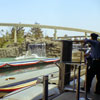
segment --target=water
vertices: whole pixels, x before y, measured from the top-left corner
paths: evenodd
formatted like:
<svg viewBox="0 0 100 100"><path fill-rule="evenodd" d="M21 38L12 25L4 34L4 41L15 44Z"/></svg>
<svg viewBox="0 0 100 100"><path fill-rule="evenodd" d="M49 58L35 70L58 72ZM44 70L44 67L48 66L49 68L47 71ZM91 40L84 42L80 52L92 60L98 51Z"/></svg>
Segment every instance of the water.
<svg viewBox="0 0 100 100"><path fill-rule="evenodd" d="M25 58L21 59L11 58L2 58L0 59L0 63L3 62L4 63L17 61L30 61L35 60L39 60L48 59L45 57L39 57L35 58L31 57L32 58Z"/></svg>
<svg viewBox="0 0 100 100"><path fill-rule="evenodd" d="M28 50L29 52L25 55L29 55L29 56L33 54L35 54L39 57L46 57L46 47L45 43L41 43L43 44L29 44L28 46Z"/></svg>
<svg viewBox="0 0 100 100"><path fill-rule="evenodd" d="M13 69L4 69L4 71L0 71L0 77L10 76L13 75L23 73L34 71L42 69L47 67L51 67L52 65L52 67L55 66L57 66L52 63L41 63L39 64L35 64L31 66L27 66L27 67L22 66L19 68L14 67ZM16 61L15 58L2 58L1 60L0 58L0 62L7 62L12 61ZM23 61L28 60L30 59L26 59ZM32 60L32 59L31 58L31 60ZM21 61L21 60L20 59L20 61Z"/></svg>
<svg viewBox="0 0 100 100"><path fill-rule="evenodd" d="M5 78L7 76L8 77L12 77L13 75L17 75L22 73L33 72L37 70L38 70L48 67L53 67L57 66L54 64L50 64L45 63L41 64L37 64L33 66L29 67L25 68L27 67L23 68L25 67L21 66L21 69L17 69L19 68L16 69L3 71L4 72L0 72L0 78ZM1 61L4 62L13 61L16 59L12 58L2 58L1 60L0 58L0 63ZM0 92L0 97L2 97L6 95L7 94L9 93L6 92ZM14 66L14 68L15 68L15 67Z"/></svg>
<svg viewBox="0 0 100 100"><path fill-rule="evenodd" d="M15 58L0 58L0 62L4 62L15 61Z"/></svg>
<svg viewBox="0 0 100 100"><path fill-rule="evenodd" d="M29 46L27 53L26 51L26 55L23 55L23 58L23 59L8 58L4 58L0 59L0 64L2 65L4 63L18 61L28 61L32 60L30 61L37 60L41 60L45 58L46 58L46 48L45 44L38 44L34 45L30 45L30 48ZM20 66L20 69L18 66L17 68L13 66L12 70L11 68L7 68L2 70L0 68L0 78L3 77L8 76L6 77L10 76L22 73L32 72L38 70L48 67L54 67L52 66L56 67L55 66L54 64L43 63L39 63L41 64L35 64L30 66L24 67L26 66ZM4 93L0 93L1 94L0 97L4 96L6 94ZM25 59L24 57L26 57ZM27 60L27 56L28 58Z"/></svg>
<svg viewBox="0 0 100 100"><path fill-rule="evenodd" d="M46 58L46 47L45 43L41 43L43 44L28 44L28 51L27 49L26 54L18 57L16 57L16 60L28 59L31 58L29 59L34 58Z"/></svg>
<svg viewBox="0 0 100 100"><path fill-rule="evenodd" d="M46 56L46 47L45 43L40 43L42 44L29 44L28 46L28 50L25 55L19 57L13 58L4 58L0 59L0 63L1 65L7 63L17 61L28 61L39 60L43 60L44 58L47 59ZM36 70L47 67L51 66L53 64L42 63L40 64L35 64L28 67L27 65L27 67L23 66L22 65L19 69L18 66L16 69L16 67L5 69L3 70L5 71L0 71L0 77L11 75L22 73L23 73ZM17 58L19 59L16 59Z"/></svg>

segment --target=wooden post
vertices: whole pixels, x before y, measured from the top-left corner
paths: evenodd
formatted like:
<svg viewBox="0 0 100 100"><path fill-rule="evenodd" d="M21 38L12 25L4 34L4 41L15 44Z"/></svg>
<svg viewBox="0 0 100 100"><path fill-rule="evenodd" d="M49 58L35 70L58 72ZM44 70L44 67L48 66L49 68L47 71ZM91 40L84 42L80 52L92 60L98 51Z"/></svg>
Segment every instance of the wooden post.
<svg viewBox="0 0 100 100"><path fill-rule="evenodd" d="M43 100L48 100L48 76L44 76L43 79Z"/></svg>
<svg viewBox="0 0 100 100"><path fill-rule="evenodd" d="M62 40L61 43L62 41L61 53L61 57L60 62L61 62L60 66L59 77L59 86L58 86L61 92L63 92L63 90L66 84L67 85L68 85L70 81L70 75L71 65L68 65L65 63L73 61L72 60L72 41Z"/></svg>

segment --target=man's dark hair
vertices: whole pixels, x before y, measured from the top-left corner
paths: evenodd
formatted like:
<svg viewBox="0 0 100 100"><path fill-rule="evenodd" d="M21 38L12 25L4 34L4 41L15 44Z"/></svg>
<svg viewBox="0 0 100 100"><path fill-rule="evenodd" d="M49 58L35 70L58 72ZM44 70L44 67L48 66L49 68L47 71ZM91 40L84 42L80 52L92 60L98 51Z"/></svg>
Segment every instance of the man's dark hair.
<svg viewBox="0 0 100 100"><path fill-rule="evenodd" d="M98 34L94 33L92 33L91 36L93 40L97 40Z"/></svg>

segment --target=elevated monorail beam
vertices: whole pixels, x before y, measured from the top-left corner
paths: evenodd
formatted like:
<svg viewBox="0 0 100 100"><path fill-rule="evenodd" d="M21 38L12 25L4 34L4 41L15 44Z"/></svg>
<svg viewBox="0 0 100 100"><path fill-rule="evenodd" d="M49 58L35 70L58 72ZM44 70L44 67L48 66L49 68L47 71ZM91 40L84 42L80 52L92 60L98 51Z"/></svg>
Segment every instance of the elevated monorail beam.
<svg viewBox="0 0 100 100"><path fill-rule="evenodd" d="M80 29L67 27L53 26L46 25L32 24L24 24L10 23L0 23L0 26L9 26L22 27L37 27L42 28L53 29L62 30L75 31L80 32L91 33L95 33L100 34L100 32L90 31L91 30Z"/></svg>

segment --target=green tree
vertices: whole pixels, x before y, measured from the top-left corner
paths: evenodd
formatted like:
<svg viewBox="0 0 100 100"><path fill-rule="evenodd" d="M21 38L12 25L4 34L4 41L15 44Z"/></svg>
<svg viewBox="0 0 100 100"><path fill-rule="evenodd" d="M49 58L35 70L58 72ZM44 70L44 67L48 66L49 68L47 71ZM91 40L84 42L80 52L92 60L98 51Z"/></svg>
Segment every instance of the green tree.
<svg viewBox="0 0 100 100"><path fill-rule="evenodd" d="M8 31L6 31L6 41L10 41L10 35Z"/></svg>
<svg viewBox="0 0 100 100"><path fill-rule="evenodd" d="M17 38L18 43L22 43L24 40L24 31L25 31L23 27L18 27L14 28L14 26L11 31L11 37L13 41L14 39L14 35L16 30Z"/></svg>
<svg viewBox="0 0 100 100"><path fill-rule="evenodd" d="M24 33L25 29L22 27L18 27L16 28L17 38L18 42L21 43L24 41Z"/></svg>
<svg viewBox="0 0 100 100"><path fill-rule="evenodd" d="M11 39L13 40L14 39L14 35L15 29L14 26L11 30Z"/></svg>
<svg viewBox="0 0 100 100"><path fill-rule="evenodd" d="M42 30L38 27L34 27L32 28L31 28L30 32L31 32L34 38L39 39L37 38L42 38L43 37ZM38 25L40 24L36 23L34 24L38 24Z"/></svg>

